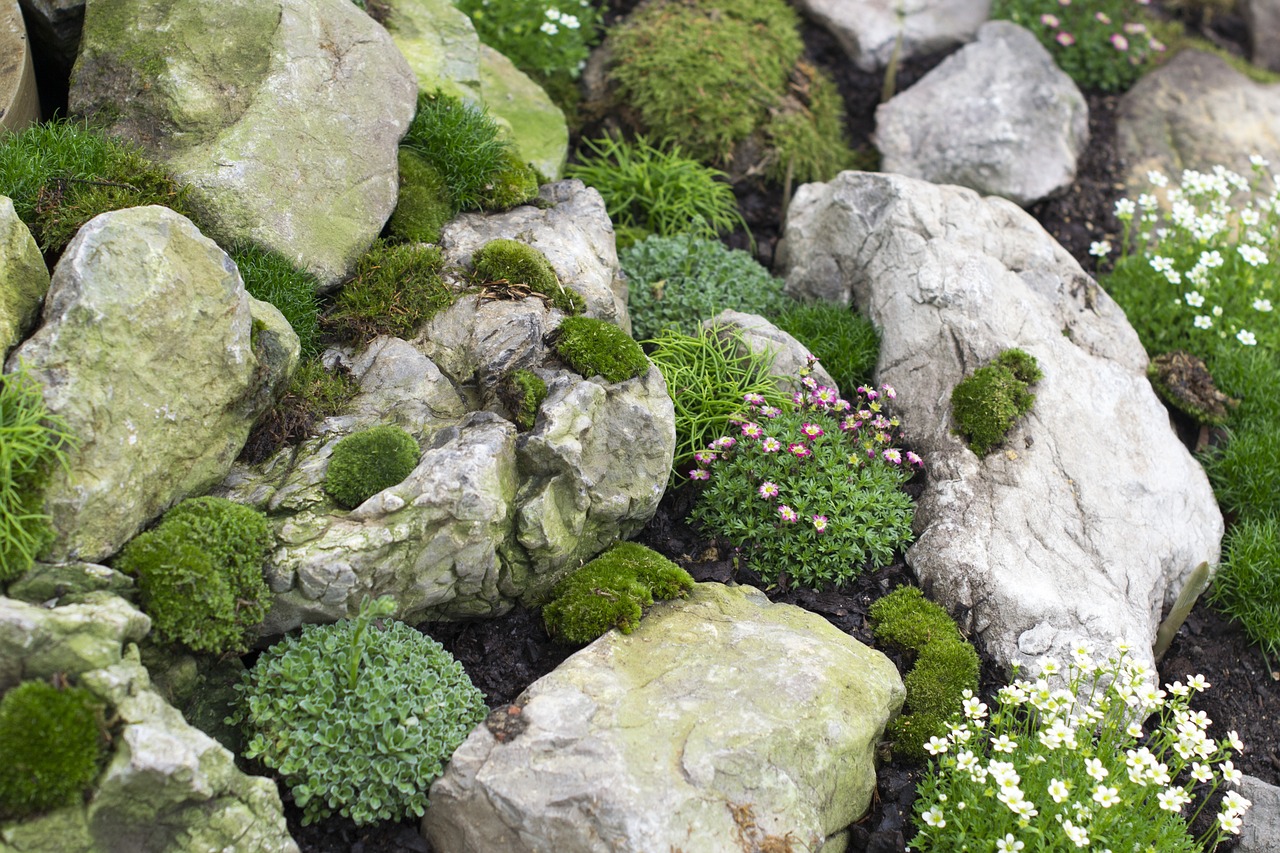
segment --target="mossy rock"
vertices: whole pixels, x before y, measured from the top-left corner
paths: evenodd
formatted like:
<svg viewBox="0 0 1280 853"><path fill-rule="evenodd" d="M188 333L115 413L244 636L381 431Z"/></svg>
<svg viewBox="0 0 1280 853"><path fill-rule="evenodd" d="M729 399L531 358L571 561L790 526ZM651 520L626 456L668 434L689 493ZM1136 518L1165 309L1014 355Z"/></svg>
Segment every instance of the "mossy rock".
<svg viewBox="0 0 1280 853"><path fill-rule="evenodd" d="M535 426L537 413L548 392L546 382L530 370L518 369L507 375L499 386L499 397L512 414L519 429L526 432Z"/></svg>
<svg viewBox="0 0 1280 853"><path fill-rule="evenodd" d="M588 644L613 627L630 634L638 624L644 610L658 600L683 597L695 584L689 574L656 552L637 543L623 542L615 545L558 584L551 600L543 609L544 622L550 636L574 644Z"/></svg>
<svg viewBox="0 0 1280 853"><path fill-rule="evenodd" d="M399 193L397 205L388 223L389 234L397 240L414 243L438 243L443 226L454 216L454 207L444 175L413 149L402 146L399 151Z"/></svg>
<svg viewBox="0 0 1280 853"><path fill-rule="evenodd" d="M587 378L600 375L610 382L620 382L639 377L649 370L649 362L640 346L620 328L604 321L585 317L569 317L564 320L554 334L554 347L559 356L574 370Z"/></svg>
<svg viewBox="0 0 1280 853"><path fill-rule="evenodd" d="M1006 350L991 364L979 368L957 385L951 396L952 411L957 432L966 438L972 451L981 458L1003 441L1016 420L1029 411L1036 397L1029 390L1029 385L1043 377L1035 358L1020 350Z"/></svg>
<svg viewBox="0 0 1280 853"><path fill-rule="evenodd" d="M534 292L548 297L554 306L568 314L574 315L581 314L585 309L585 300L578 292L561 284L552 266L540 251L520 241L509 239L496 239L487 243L473 254L474 273L488 284L501 282L517 287L523 286Z"/></svg>
<svg viewBox="0 0 1280 853"><path fill-rule="evenodd" d="M444 264L442 252L438 247L421 245L394 245L378 241L357 263L355 278L343 287L323 321L325 327L344 340L364 345L381 334L410 339L418 328L455 301L456 295L439 276Z"/></svg>
<svg viewBox="0 0 1280 853"><path fill-rule="evenodd" d="M82 794L98 776L105 740L101 719L102 707L89 692L81 688L57 688L43 681L28 681L10 689L0 700L0 800L0 819L20 819L59 807L79 803Z"/></svg>
<svg viewBox="0 0 1280 853"><path fill-rule="evenodd" d="M383 425L346 436L337 443L331 455L324 483L324 491L345 509L352 509L379 492L403 481L417 467L421 454L417 441L400 427Z"/></svg>

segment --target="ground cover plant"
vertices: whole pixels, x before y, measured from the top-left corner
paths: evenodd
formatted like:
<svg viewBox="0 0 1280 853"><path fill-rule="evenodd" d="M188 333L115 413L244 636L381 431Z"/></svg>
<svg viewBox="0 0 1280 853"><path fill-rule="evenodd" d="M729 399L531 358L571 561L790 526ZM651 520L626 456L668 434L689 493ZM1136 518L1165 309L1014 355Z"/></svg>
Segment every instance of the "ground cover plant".
<svg viewBox="0 0 1280 853"><path fill-rule="evenodd" d="M847 308L824 302L805 304L791 302L774 319L775 325L793 336L815 356L840 389L846 391L871 382L873 372L879 356L880 338L873 324L863 316Z"/></svg>
<svg viewBox="0 0 1280 853"><path fill-rule="evenodd" d="M265 651L237 688L242 699L227 722L241 726L248 741L244 756L258 759L281 774L303 814L304 824L340 813L358 825L424 815L428 790L454 751L488 712L482 696L455 660L438 643L401 622L387 620L395 607L389 598L363 604L357 617L326 625L305 625L298 636L288 637Z"/></svg>
<svg viewBox="0 0 1280 853"><path fill-rule="evenodd" d="M694 334L701 323L727 309L773 317L791 303L783 293L783 282L773 276L747 252L729 248L719 241L687 234L668 237L651 236L619 252L619 264L629 280L628 306L634 334L639 341L651 338L668 329L688 335Z"/></svg>
<svg viewBox="0 0 1280 853"><path fill-rule="evenodd" d="M473 254L473 268L475 276L483 286L492 287L499 284L511 294L519 288L547 297L551 304L565 313L573 315L581 314L585 309L585 300L577 291L562 284L548 260L539 250L525 243L510 239L497 239L488 242Z"/></svg>
<svg viewBox="0 0 1280 853"><path fill-rule="evenodd" d="M1215 824L1198 839L1190 834L1187 806L1198 815L1222 784L1238 785L1242 775L1230 758L1244 746L1233 731L1220 741L1207 736L1208 715L1190 710L1191 696L1211 686L1198 675L1157 688L1146 668L1127 659L1125 647L1105 660L1096 660L1090 647L1080 646L1066 665L1042 658L1037 679L1016 678L997 693L997 707L992 711L974 695L967 696L946 737L932 738L926 747L935 757L921 783L914 816L917 832L911 849L927 853L960 850L966 841L994 842L996 851L1091 849L1181 851L1212 850L1226 835L1238 833L1249 802L1232 790L1222 799ZM1049 679L1060 679L1066 686L1053 688Z"/></svg>
<svg viewBox="0 0 1280 853"><path fill-rule="evenodd" d="M312 357L319 353L318 329L319 307L317 297L318 280L313 275L296 267L289 259L278 253L252 244L243 244L232 247L229 253L239 270L247 292L255 298L269 303L279 309L299 337L302 357Z"/></svg>
<svg viewBox="0 0 1280 853"><path fill-rule="evenodd" d="M455 301L456 296L439 276L444 264L440 250L433 246L393 244L378 242L358 261L354 278L339 291L323 321L325 326L343 339L363 344L380 335L389 335L407 339L425 322Z"/></svg>
<svg viewBox="0 0 1280 853"><path fill-rule="evenodd" d="M32 680L8 689L0 700L0 770L0 819L19 819L52 809L78 803L84 791L97 778L106 740L101 718L102 706L87 690L77 687L58 688L44 681Z"/></svg>
<svg viewBox="0 0 1280 853"><path fill-rule="evenodd" d="M861 387L846 400L804 372L791 406L769 406L761 394L744 394L740 410L728 419L737 429L716 439L694 457L698 465L687 476L707 483L690 517L704 528L739 545L766 582L819 588L828 583L838 586L856 577L863 569L885 567L912 538L913 503L902 487L924 460L900 447L899 420L889 415L883 404L897 395L892 387Z"/></svg>
<svg viewBox="0 0 1280 853"><path fill-rule="evenodd" d="M592 46L599 41L599 11L587 0L569 0L565 2L545 0L454 0L456 6L470 17L480 40L504 55L519 68L542 82L560 75L577 78L586 62Z"/></svg>
<svg viewBox="0 0 1280 853"><path fill-rule="evenodd" d="M1034 357L1018 349L1009 349L1002 352L992 363L981 367L957 384L951 396L952 413L957 432L966 438L972 451L981 458L1004 440L1013 423L1031 409L1035 396L1028 387L1043 377Z"/></svg>
<svg viewBox="0 0 1280 853"><path fill-rule="evenodd" d="M823 70L801 61L792 74L790 85L792 92L802 95L784 102L786 107L777 111L766 126L766 133L773 149L767 169L768 176L783 185L785 195L794 184L832 180L841 170L870 166L865 156L860 156L850 149L845 139L846 116L842 96L832 80Z"/></svg>
<svg viewBox="0 0 1280 853"><path fill-rule="evenodd" d="M380 425L346 436L338 441L331 454L324 482L324 490L333 500L346 509L353 509L374 495L403 481L417 467L421 454L417 441L400 427L392 425Z"/></svg>
<svg viewBox="0 0 1280 853"><path fill-rule="evenodd" d="M654 146L641 134L631 141L605 137L595 140L585 140L583 145L588 154L581 154L581 161L567 166L566 176L578 179L600 192L616 231L619 249L629 246L652 234L668 238L682 233L710 239L740 227L747 231L746 224L737 208L737 201L724 173L682 155L678 145Z"/></svg>
<svg viewBox="0 0 1280 853"><path fill-rule="evenodd" d="M0 376L0 583L16 578L29 570L38 554L55 536L48 517L43 510L43 489L53 468L66 463L66 452L74 446L75 440L64 420L50 413L45 404L40 384L28 372L20 360L14 370Z"/></svg>
<svg viewBox="0 0 1280 853"><path fill-rule="evenodd" d="M601 376L610 382L620 382L639 377L649 370L649 362L640 346L628 335L618 327L605 321L586 317L568 317L554 331L552 345L558 355L574 370L585 378Z"/></svg>

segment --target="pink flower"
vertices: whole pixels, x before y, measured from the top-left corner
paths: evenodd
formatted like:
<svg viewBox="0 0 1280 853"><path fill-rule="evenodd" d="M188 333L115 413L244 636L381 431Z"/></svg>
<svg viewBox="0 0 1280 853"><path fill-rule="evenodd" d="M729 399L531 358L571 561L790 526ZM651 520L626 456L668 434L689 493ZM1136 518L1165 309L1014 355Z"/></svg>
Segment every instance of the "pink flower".
<svg viewBox="0 0 1280 853"><path fill-rule="evenodd" d="M896 399L896 391L891 385L887 384L882 384L881 389L889 399Z"/></svg>
<svg viewBox="0 0 1280 853"><path fill-rule="evenodd" d="M1059 19L1054 15L1045 13L1041 15L1040 20L1043 25L1052 28L1057 28L1060 23Z"/></svg>
<svg viewBox="0 0 1280 853"><path fill-rule="evenodd" d="M1094 14L1095 19L1101 23L1105 24L1109 24L1112 22L1109 16L1100 11Z"/></svg>
<svg viewBox="0 0 1280 853"><path fill-rule="evenodd" d="M760 406L765 404L765 398L760 393L746 393L743 398L745 403L753 407Z"/></svg>
<svg viewBox="0 0 1280 853"><path fill-rule="evenodd" d="M836 400L832 406L832 411L837 413L847 411L852 408L851 404L846 400L842 398Z"/></svg>
<svg viewBox="0 0 1280 853"><path fill-rule="evenodd" d="M693 480L708 480L710 475L708 471L704 469L694 469L689 472L689 478Z"/></svg>
<svg viewBox="0 0 1280 853"><path fill-rule="evenodd" d="M1130 45L1126 37L1119 33L1115 33L1110 37L1110 41L1117 51L1126 51Z"/></svg>
<svg viewBox="0 0 1280 853"><path fill-rule="evenodd" d="M802 378L801 383L805 389L812 391L818 389L817 381L811 376L806 376Z"/></svg>
<svg viewBox="0 0 1280 853"><path fill-rule="evenodd" d="M846 417L840 424L841 429L847 432L853 432L858 430L861 426L863 422L852 417Z"/></svg>
<svg viewBox="0 0 1280 853"><path fill-rule="evenodd" d="M787 450L797 458L802 459L812 456L813 450L802 444L794 443L789 445Z"/></svg>
<svg viewBox="0 0 1280 853"><path fill-rule="evenodd" d="M1149 39L1148 46L1151 50L1158 52L1164 52L1167 48L1163 43L1153 38Z"/></svg>
<svg viewBox="0 0 1280 853"><path fill-rule="evenodd" d="M792 398L793 403L798 406L803 404L805 401L805 396L803 391L797 391L793 393Z"/></svg>
<svg viewBox="0 0 1280 853"><path fill-rule="evenodd" d="M891 448L883 451L883 456L885 460L895 465L900 465L902 461L902 455L897 449Z"/></svg>
<svg viewBox="0 0 1280 853"><path fill-rule="evenodd" d="M801 432L809 439L815 439L824 435L824 430L818 425L811 423L804 423L801 428Z"/></svg>
<svg viewBox="0 0 1280 853"><path fill-rule="evenodd" d="M866 421L872 419L873 414L870 410L866 409L862 409L857 412L856 415L859 419Z"/></svg>
<svg viewBox="0 0 1280 853"><path fill-rule="evenodd" d="M776 498L779 494L779 488L774 482L766 481L759 486L757 490L761 498L768 499Z"/></svg>
<svg viewBox="0 0 1280 853"><path fill-rule="evenodd" d="M890 420L882 415L877 415L871 422L873 427L882 430L887 429L891 424Z"/></svg>
<svg viewBox="0 0 1280 853"><path fill-rule="evenodd" d="M1060 6L1065 7L1071 5L1071 0L1058 0Z"/></svg>
<svg viewBox="0 0 1280 853"><path fill-rule="evenodd" d="M1075 43L1075 39L1073 35L1065 31L1057 33L1055 40L1061 45L1065 47L1071 46Z"/></svg>
<svg viewBox="0 0 1280 853"><path fill-rule="evenodd" d="M744 437L753 438L760 438L763 434L763 430L758 424L752 423L747 423L742 425L741 432Z"/></svg>
<svg viewBox="0 0 1280 853"><path fill-rule="evenodd" d="M700 464L707 464L715 461L717 457L714 452L697 452L694 455L694 460Z"/></svg>
<svg viewBox="0 0 1280 853"><path fill-rule="evenodd" d="M1124 31L1131 35L1146 33L1147 29L1143 23L1126 23L1124 26Z"/></svg>
<svg viewBox="0 0 1280 853"><path fill-rule="evenodd" d="M710 449L717 450L726 450L730 449L736 445L737 441L736 439L730 436L724 436L717 439L709 445Z"/></svg>
<svg viewBox="0 0 1280 853"><path fill-rule="evenodd" d="M777 510L782 520L787 522L792 523L798 520L798 514L791 508L785 504L777 507Z"/></svg>
<svg viewBox="0 0 1280 853"><path fill-rule="evenodd" d="M912 451L907 451L906 457L909 464L913 464L923 468L923 459Z"/></svg>
<svg viewBox="0 0 1280 853"><path fill-rule="evenodd" d="M813 515L812 519L816 532L823 533L827 529L828 523L828 518L823 515Z"/></svg>
<svg viewBox="0 0 1280 853"><path fill-rule="evenodd" d="M760 409L760 414L764 417L772 419L781 414L781 410L779 408L771 406L765 406Z"/></svg>
<svg viewBox="0 0 1280 853"><path fill-rule="evenodd" d="M826 386L821 386L813 391L810 396L812 401L816 404L822 406L827 406L833 404L837 399L837 394L835 390Z"/></svg>
<svg viewBox="0 0 1280 853"><path fill-rule="evenodd" d="M769 453L776 452L782 449L782 443L777 439L773 437L766 437L761 444L761 448L764 452Z"/></svg>

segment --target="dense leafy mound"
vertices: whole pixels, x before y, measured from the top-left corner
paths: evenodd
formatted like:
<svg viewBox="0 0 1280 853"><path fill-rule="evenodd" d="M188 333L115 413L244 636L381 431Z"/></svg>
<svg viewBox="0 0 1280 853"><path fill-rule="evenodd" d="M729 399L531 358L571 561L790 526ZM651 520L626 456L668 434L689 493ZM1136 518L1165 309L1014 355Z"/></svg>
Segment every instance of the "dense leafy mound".
<svg viewBox="0 0 1280 853"><path fill-rule="evenodd" d="M331 455L324 483L324 490L340 505L348 509L354 508L379 492L403 481L418 464L421 454L417 441L400 427L389 425L382 425L346 436L337 443Z"/></svg>
<svg viewBox="0 0 1280 853"><path fill-rule="evenodd" d="M649 362L639 345L621 329L605 321L583 317L569 317L564 320L555 332L553 345L558 355L574 370L585 377L602 376L609 382L620 382L639 377L648 370Z"/></svg>
<svg viewBox="0 0 1280 853"><path fill-rule="evenodd" d="M843 393L850 394L860 385L869 383L879 356L880 340L878 332L870 321L849 309L829 303L822 302L811 304L791 304L776 317L775 324L804 344L819 361Z"/></svg>
<svg viewBox="0 0 1280 853"><path fill-rule="evenodd" d="M19 819L54 808L78 802L81 794L97 777L104 744L100 718L100 705L88 691L81 688L60 689L41 681L27 681L7 691L0 702L0 803L0 818Z"/></svg>

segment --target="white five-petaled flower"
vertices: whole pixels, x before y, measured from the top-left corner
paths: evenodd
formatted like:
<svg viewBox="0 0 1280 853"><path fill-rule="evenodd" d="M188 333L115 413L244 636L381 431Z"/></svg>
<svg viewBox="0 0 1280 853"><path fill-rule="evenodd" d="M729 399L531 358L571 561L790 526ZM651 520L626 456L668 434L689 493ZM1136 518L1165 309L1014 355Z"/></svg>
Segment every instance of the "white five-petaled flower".
<svg viewBox="0 0 1280 853"><path fill-rule="evenodd" d="M1244 745L1238 734L1235 730L1232 730L1227 733L1227 739L1233 749L1239 752L1244 750Z"/></svg>
<svg viewBox="0 0 1280 853"><path fill-rule="evenodd" d="M1257 344L1256 336L1252 332L1245 330L1241 330L1237 333L1236 337L1243 346L1253 346Z"/></svg>
<svg viewBox="0 0 1280 853"><path fill-rule="evenodd" d="M1092 758L1086 760L1086 773L1096 781L1100 782L1108 776L1109 772L1100 759Z"/></svg>
<svg viewBox="0 0 1280 853"><path fill-rule="evenodd" d="M996 846L997 853L1016 853L1024 849L1025 845L1022 841L1015 839L1014 835L1009 833L1002 839L997 839Z"/></svg>
<svg viewBox="0 0 1280 853"><path fill-rule="evenodd" d="M1267 263L1267 254L1256 246L1248 244L1238 246L1237 250L1242 259L1247 263L1255 267Z"/></svg>
<svg viewBox="0 0 1280 853"><path fill-rule="evenodd" d="M1157 171L1149 171L1147 174L1147 179L1153 186L1162 188L1168 186L1168 177L1161 172Z"/></svg>
<svg viewBox="0 0 1280 853"><path fill-rule="evenodd" d="M1213 323L1212 319L1208 316L1204 315L1197 315L1193 321L1194 327L1201 329L1208 329L1212 327Z"/></svg>
<svg viewBox="0 0 1280 853"><path fill-rule="evenodd" d="M1118 788L1101 785L1097 785L1093 793L1092 799L1104 808L1109 808L1114 805L1118 804L1121 800L1118 794Z"/></svg>
<svg viewBox="0 0 1280 853"><path fill-rule="evenodd" d="M936 755L947 752L950 745L949 739L941 738L933 735L925 745L925 749L932 755Z"/></svg>
<svg viewBox="0 0 1280 853"><path fill-rule="evenodd" d="M991 747L995 752L1009 753L1013 752L1017 747L1017 742L1012 740L1006 735L1002 735L998 738L991 740Z"/></svg>
<svg viewBox="0 0 1280 853"><path fill-rule="evenodd" d="M1118 219L1125 221L1132 219L1136 208L1134 201L1126 198L1120 198L1115 205L1115 214Z"/></svg>
<svg viewBox="0 0 1280 853"><path fill-rule="evenodd" d="M1078 847L1086 847L1089 843L1089 838L1087 832L1084 828L1076 826L1069 820L1064 820L1062 826L1069 839Z"/></svg>
<svg viewBox="0 0 1280 853"><path fill-rule="evenodd" d="M1218 813L1217 818L1220 828L1224 831L1231 834L1239 834L1242 826L1242 821L1240 817L1224 813Z"/></svg>
<svg viewBox="0 0 1280 853"><path fill-rule="evenodd" d="M1089 250L1090 255L1101 258L1105 257L1111 253L1112 249L1110 242L1106 240L1091 242Z"/></svg>
<svg viewBox="0 0 1280 853"><path fill-rule="evenodd" d="M1269 312L1273 310L1272 302L1268 299L1257 299L1252 303L1252 307L1259 312Z"/></svg>
<svg viewBox="0 0 1280 853"><path fill-rule="evenodd" d="M942 811L938 806L934 806L922 813L922 818L927 825L937 828L943 828L947 825Z"/></svg>
<svg viewBox="0 0 1280 853"><path fill-rule="evenodd" d="M1197 291L1194 290L1184 294L1184 300L1189 307L1202 307L1205 301L1205 297Z"/></svg>
<svg viewBox="0 0 1280 853"><path fill-rule="evenodd" d="M1239 785L1243 778L1243 775L1241 771L1235 768L1232 761L1227 760L1220 765L1219 770L1224 780L1233 785Z"/></svg>
<svg viewBox="0 0 1280 853"><path fill-rule="evenodd" d="M1055 803L1062 803L1069 795L1069 789L1066 783L1062 779L1052 778L1048 787L1048 793Z"/></svg>
<svg viewBox="0 0 1280 853"><path fill-rule="evenodd" d="M1175 787L1171 787L1160 791L1157 795L1158 804L1160 809L1174 813L1180 812L1183 805L1190 801L1190 797L1181 788Z"/></svg>

